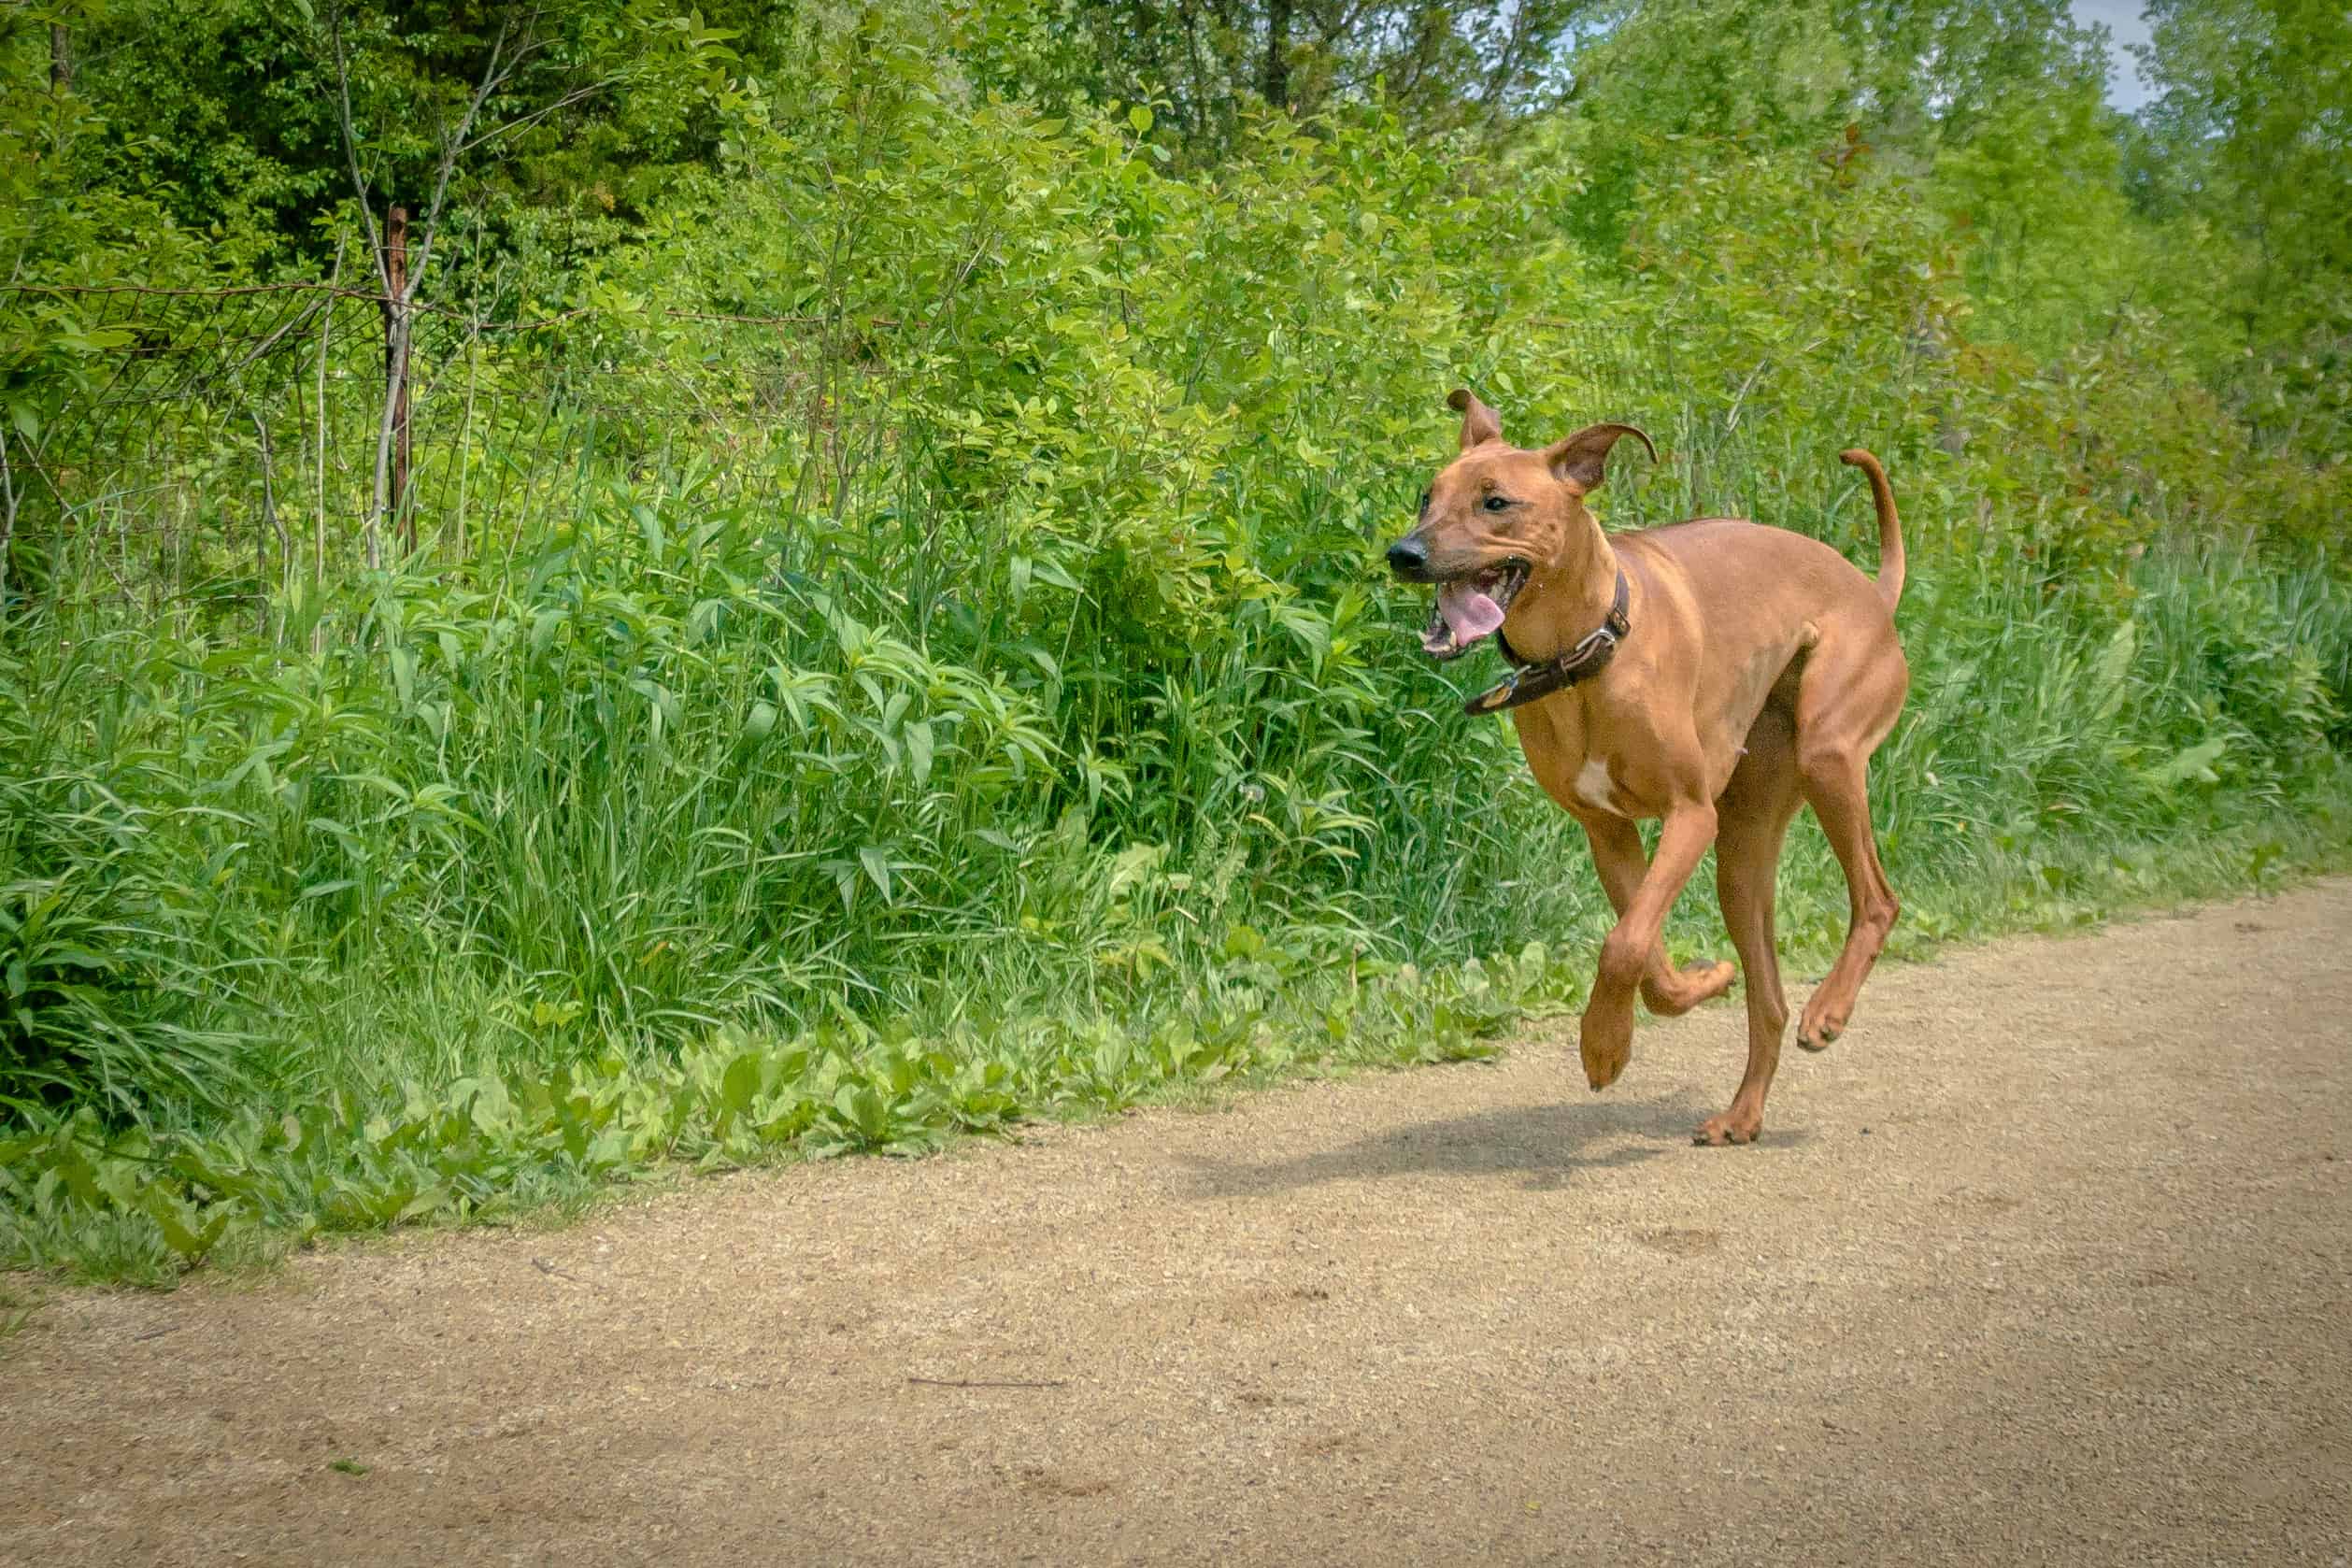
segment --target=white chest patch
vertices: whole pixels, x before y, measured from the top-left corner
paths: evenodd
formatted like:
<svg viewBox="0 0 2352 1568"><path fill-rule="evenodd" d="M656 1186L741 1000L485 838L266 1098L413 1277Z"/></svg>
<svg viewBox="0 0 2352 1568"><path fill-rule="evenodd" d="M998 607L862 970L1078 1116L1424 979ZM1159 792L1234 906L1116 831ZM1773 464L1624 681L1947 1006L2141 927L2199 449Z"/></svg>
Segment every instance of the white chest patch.
<svg viewBox="0 0 2352 1568"><path fill-rule="evenodd" d="M1593 807L1616 815L1624 815L1614 803L1612 784L1605 759L1597 756L1588 758L1576 778L1574 789L1577 797Z"/></svg>

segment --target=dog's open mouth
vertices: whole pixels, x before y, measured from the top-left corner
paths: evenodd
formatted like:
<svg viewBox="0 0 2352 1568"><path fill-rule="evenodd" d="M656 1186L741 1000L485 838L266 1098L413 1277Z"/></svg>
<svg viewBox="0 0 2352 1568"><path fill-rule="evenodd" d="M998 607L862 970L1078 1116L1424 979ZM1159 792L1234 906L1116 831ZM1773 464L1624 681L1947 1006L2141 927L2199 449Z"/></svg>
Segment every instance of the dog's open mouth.
<svg viewBox="0 0 2352 1568"><path fill-rule="evenodd" d="M1530 563L1516 557L1438 585L1434 613L1421 641L1426 651L1440 662L1457 657L1501 628L1510 604L1530 575Z"/></svg>

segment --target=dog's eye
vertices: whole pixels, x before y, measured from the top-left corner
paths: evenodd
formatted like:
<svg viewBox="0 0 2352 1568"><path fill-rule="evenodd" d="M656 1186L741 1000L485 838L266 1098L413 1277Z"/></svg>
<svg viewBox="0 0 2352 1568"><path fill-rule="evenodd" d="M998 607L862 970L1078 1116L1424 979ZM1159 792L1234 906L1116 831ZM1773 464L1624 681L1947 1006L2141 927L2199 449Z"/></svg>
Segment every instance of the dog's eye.
<svg viewBox="0 0 2352 1568"><path fill-rule="evenodd" d="M1507 509L1512 504L1509 499L1498 494L1490 494L1484 500L1484 509L1490 513L1497 513Z"/></svg>
<svg viewBox="0 0 2352 1568"><path fill-rule="evenodd" d="M1418 515L1426 516L1432 500L1432 491L1425 490L1421 495L1418 509Z"/></svg>

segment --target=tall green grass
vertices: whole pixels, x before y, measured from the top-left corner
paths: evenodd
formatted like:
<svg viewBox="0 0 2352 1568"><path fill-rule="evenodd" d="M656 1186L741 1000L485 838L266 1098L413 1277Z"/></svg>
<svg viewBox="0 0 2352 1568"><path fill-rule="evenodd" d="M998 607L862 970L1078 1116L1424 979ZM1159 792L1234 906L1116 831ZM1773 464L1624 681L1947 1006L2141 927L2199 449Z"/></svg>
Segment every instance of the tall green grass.
<svg viewBox="0 0 2352 1568"><path fill-rule="evenodd" d="M1418 598L1378 578L1386 498L1265 524L1268 539L1347 537L1344 549L1262 558L1295 592L1248 604L1215 641L1174 649L1109 638L1083 595L1055 641L950 612L914 613L890 558L791 572L791 524L697 492L693 468L602 481L571 510L450 576L387 573L288 606L275 634L184 607L137 630L94 579L59 594L0 644L0 738L21 765L0 791L0 1082L21 1132L6 1144L8 1257L113 1277L161 1277L225 1246L550 1201L679 1157L733 1163L777 1148L905 1147L1053 1106L1102 1106L1212 1076L1465 1054L1525 1007L1572 1005L1607 914L1573 825L1533 789L1505 725L1461 718L1454 687L1418 654ZM1872 774L1876 820L1907 913L1895 949L2248 883L2340 857L2347 834L2344 720L2352 605L2333 577L2228 550L2151 552L2123 577L2060 581L2013 555L1943 550L1917 555L1900 620L1914 672L1913 698ZM1842 939L1846 900L1832 858L1807 825L1782 868L1782 942L1800 976ZM1810 469L1752 463L1730 471L1762 515L1846 544L1862 532L1861 505ZM1669 931L1683 955L1723 948L1700 877ZM1685 507L1675 468L1618 502L1618 522L1666 520Z"/></svg>
<svg viewBox="0 0 2352 1568"><path fill-rule="evenodd" d="M1423 606L1376 576L1381 511L1340 556L1264 564L1300 591L1247 604L1218 641L1186 649L1108 644L1082 595L1056 644L946 613L916 619L889 571L779 572L791 546L748 508L701 503L687 474L606 485L582 512L454 579L386 574L312 606L333 634L316 654L300 621L268 643L198 619L133 632L93 590L15 629L0 657L0 734L21 765L1 792L8 973L0 1089L20 1111L95 1098L122 1114L202 1116L264 1092L465 1076L492 1064L674 1051L730 1026L789 1032L841 1019L905 1017L935 1029L1030 1010L1147 1019L1214 990L1232 955L1268 944L1308 971L1363 960L1444 963L1595 931L1604 914L1573 825L1532 788L1505 724L1467 720L1410 635ZM2248 554L2154 552L2123 579L2060 583L1994 552L1921 556L1900 616L1914 672L1912 701L1873 773L1881 835L1919 930L1937 931L1937 895L2031 873L2059 888L2086 847L2119 856L2292 816L2338 787L2352 607L2322 569L2283 570ZM1861 531L1855 499L1754 474L1756 511L1841 542ZM1800 938L1829 939L1845 901L1817 838L1800 838L1785 905ZM1680 510L1670 475L1629 506L1661 521Z"/></svg>

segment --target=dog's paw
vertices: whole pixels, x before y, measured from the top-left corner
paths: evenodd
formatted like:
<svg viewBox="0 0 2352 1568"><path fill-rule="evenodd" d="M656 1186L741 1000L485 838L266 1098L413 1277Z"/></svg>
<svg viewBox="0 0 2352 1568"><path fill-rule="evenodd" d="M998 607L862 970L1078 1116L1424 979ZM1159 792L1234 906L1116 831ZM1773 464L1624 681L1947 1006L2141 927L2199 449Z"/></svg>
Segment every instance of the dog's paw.
<svg viewBox="0 0 2352 1568"><path fill-rule="evenodd" d="M1588 1014L1580 1037L1580 1057L1590 1087L1596 1091L1606 1089L1622 1074L1632 1056L1632 1034L1629 1019L1621 1026L1611 1019L1595 1019Z"/></svg>
<svg viewBox="0 0 2352 1568"><path fill-rule="evenodd" d="M1801 1019L1796 1040L1801 1048L1813 1052L1824 1050L1837 1039L1843 1031L1844 1023L1842 1019L1835 1021L1807 1016Z"/></svg>
<svg viewBox="0 0 2352 1568"><path fill-rule="evenodd" d="M1642 998L1652 1014L1661 1018L1676 1017L1726 993L1737 976L1736 966L1728 961L1697 963L1679 970L1660 970L1646 976L1642 983Z"/></svg>
<svg viewBox="0 0 2352 1568"><path fill-rule="evenodd" d="M1834 970L1808 1000L1798 1022L1797 1044L1806 1051L1821 1051L1838 1039L1847 1027L1856 999L1856 985L1841 984L1839 972Z"/></svg>
<svg viewBox="0 0 2352 1568"><path fill-rule="evenodd" d="M1704 1120L1693 1132L1693 1143L1700 1146L1721 1147L1754 1143L1760 1135L1761 1129L1760 1114L1737 1114L1732 1110Z"/></svg>

